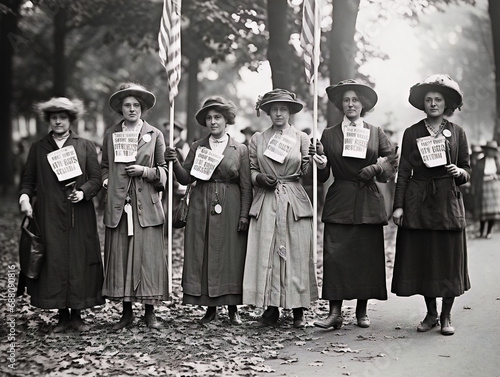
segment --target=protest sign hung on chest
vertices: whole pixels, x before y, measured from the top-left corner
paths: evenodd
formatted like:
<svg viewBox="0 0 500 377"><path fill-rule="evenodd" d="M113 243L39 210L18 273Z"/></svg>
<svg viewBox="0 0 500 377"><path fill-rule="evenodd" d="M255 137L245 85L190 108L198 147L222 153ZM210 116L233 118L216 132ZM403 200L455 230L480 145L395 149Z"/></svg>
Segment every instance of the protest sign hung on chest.
<svg viewBox="0 0 500 377"><path fill-rule="evenodd" d="M295 138L291 136L282 134L277 132L271 138L264 153L264 155L273 160L277 162L282 164L290 151L294 146L296 142Z"/></svg>
<svg viewBox="0 0 500 377"><path fill-rule="evenodd" d="M206 147L198 147L196 151L195 157L191 171L192 176L201 180L209 180L217 167L222 160L224 155L216 152Z"/></svg>
<svg viewBox="0 0 500 377"><path fill-rule="evenodd" d="M121 162L125 163L130 162L135 162L137 155L138 140L139 132L129 131L124 132L117 132L113 133L113 137L114 159L115 162Z"/></svg>
<svg viewBox="0 0 500 377"><path fill-rule="evenodd" d="M350 157L363 159L366 158L367 147L370 136L370 130L366 128L351 126L346 126L344 130L344 139L342 157Z"/></svg>
<svg viewBox="0 0 500 377"><path fill-rule="evenodd" d="M53 171L57 177L60 182L74 178L83 174L79 164L77 155L74 146L70 145L47 154L47 158L50 165Z"/></svg>
<svg viewBox="0 0 500 377"><path fill-rule="evenodd" d="M429 168L446 165L447 164L446 145L446 138L443 136L433 137L435 136L425 136L417 139L417 146L425 166Z"/></svg>

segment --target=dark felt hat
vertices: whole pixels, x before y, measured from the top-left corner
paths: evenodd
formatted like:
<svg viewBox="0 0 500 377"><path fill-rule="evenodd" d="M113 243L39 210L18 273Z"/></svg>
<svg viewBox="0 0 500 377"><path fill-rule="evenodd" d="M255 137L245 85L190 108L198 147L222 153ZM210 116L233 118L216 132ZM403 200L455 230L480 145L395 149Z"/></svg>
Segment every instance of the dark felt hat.
<svg viewBox="0 0 500 377"><path fill-rule="evenodd" d="M273 103L278 102L282 102L286 103L288 107L291 114L297 113L301 111L303 107L301 103L297 101L295 93L293 93L287 90L277 88L273 90L266 93L261 97L260 95L256 104L257 115L260 116L260 108L268 114Z"/></svg>
<svg viewBox="0 0 500 377"><path fill-rule="evenodd" d="M200 125L206 127L206 123L205 120L206 114L209 110L214 108L219 111L223 111L227 112L230 116L226 120L228 124L234 124L234 120L236 113L236 108L234 104L230 101L222 97L218 96L214 96L205 100L202 106L198 111L195 116L195 118Z"/></svg>
<svg viewBox="0 0 500 377"><path fill-rule="evenodd" d="M481 146L483 150L486 149L490 149L498 151L499 147L498 148L498 144L496 140L490 140L492 141L487 141L487 143L485 145Z"/></svg>
<svg viewBox="0 0 500 377"><path fill-rule="evenodd" d="M346 79L348 80L343 80L336 84L327 87L326 92L330 101L342 112L342 99L345 92L351 90L355 92L356 94L364 97L366 103L363 103L363 107L365 111L369 111L374 107L378 100L377 93L369 86L353 79Z"/></svg>
<svg viewBox="0 0 500 377"><path fill-rule="evenodd" d="M457 82L455 82L448 74L436 74L426 77L422 83L418 83L411 87L410 91L409 100L410 104L416 108L424 111L424 98L427 93L431 91L435 91L441 93L445 98L446 104L451 110L460 109L463 104L463 94Z"/></svg>
<svg viewBox="0 0 500 377"><path fill-rule="evenodd" d="M124 98L131 96L141 101L145 108L141 109L144 111L151 108L155 105L156 101L155 95L147 90L142 86L138 84L132 83L125 83L121 84L118 90L110 96L109 100L109 104L112 109L116 112L121 114L122 112L121 105Z"/></svg>

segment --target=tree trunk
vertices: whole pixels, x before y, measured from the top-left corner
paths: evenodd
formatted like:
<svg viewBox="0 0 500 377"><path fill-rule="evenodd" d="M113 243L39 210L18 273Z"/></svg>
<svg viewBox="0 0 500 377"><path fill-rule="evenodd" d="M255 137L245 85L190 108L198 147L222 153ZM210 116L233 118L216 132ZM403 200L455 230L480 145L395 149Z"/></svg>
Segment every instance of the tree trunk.
<svg viewBox="0 0 500 377"><path fill-rule="evenodd" d="M269 40L267 55L271 68L272 76L273 88L280 88L290 90L291 86L290 74L291 48L289 44L289 36L287 19L288 11L288 5L287 0L268 0L267 3L268 18Z"/></svg>
<svg viewBox="0 0 500 377"><path fill-rule="evenodd" d="M495 75L496 103L494 116L495 118L495 122L493 138L499 142L500 142L500 23L497 21L500 20L500 2L497 0L489 0L489 11L492 28L492 34L494 55Z"/></svg>
<svg viewBox="0 0 500 377"><path fill-rule="evenodd" d="M66 21L67 16L65 8L60 8L54 16L54 30L53 41L54 45L53 76L54 81L53 84L53 96L66 96L66 71L65 40L67 32Z"/></svg>
<svg viewBox="0 0 500 377"><path fill-rule="evenodd" d="M0 177L2 177L2 183L0 186L0 193L4 193L8 187L14 183L14 177L12 147L12 131L11 114L12 92L13 58L15 54L16 40L23 39L18 34L18 14L22 0L12 0L3 3L12 11L7 13L0 13L0 112Z"/></svg>
<svg viewBox="0 0 500 377"><path fill-rule="evenodd" d="M328 64L331 84L335 84L344 79L355 78L356 73L355 69L356 65L354 60L356 49L354 38L356 27L356 23L360 0L334 0L332 13L333 23L329 38L330 44L330 59ZM327 116L328 124L333 125L340 122L343 116L330 101L328 104Z"/></svg>

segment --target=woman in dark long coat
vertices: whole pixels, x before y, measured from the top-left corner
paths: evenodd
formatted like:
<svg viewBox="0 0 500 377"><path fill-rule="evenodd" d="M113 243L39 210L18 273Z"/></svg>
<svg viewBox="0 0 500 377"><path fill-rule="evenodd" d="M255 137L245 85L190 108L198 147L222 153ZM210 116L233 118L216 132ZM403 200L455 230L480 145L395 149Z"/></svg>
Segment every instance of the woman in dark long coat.
<svg viewBox="0 0 500 377"><path fill-rule="evenodd" d="M242 292L243 270L245 261L249 210L252 199L252 187L250 177L250 167L247 147L233 139L226 131L227 124L235 124L236 109L231 101L219 96L214 96L207 99L195 117L198 123L209 130L210 134L193 143L183 165L178 162L175 148L167 147L166 160L174 162L174 170L177 180L182 184L194 183L190 197L188 214L186 222L184 241L184 260L182 281L183 293L183 304L189 304L207 306L206 312L200 323L207 323L217 318L217 306L228 305L229 320L234 325L240 325L241 321L236 306L242 303ZM210 176L197 177L198 155L201 150L209 150L218 154L222 159Z"/></svg>
<svg viewBox="0 0 500 377"><path fill-rule="evenodd" d="M417 294L424 296L428 314L416 329L420 332L428 331L439 323L437 310L436 297L442 297L441 324L441 334L451 335L455 332L451 324L451 310L455 297L460 295L470 288L467 264L467 257L465 211L458 186L467 183L470 178L470 165L467 139L463 128L445 119L462 105L463 96L458 84L447 75L438 74L427 77L424 82L411 87L409 101L415 107L425 112L426 118L406 129L403 136L400 164L394 202L393 220L398 227L394 270L392 284L392 291L399 296L409 296ZM425 147L430 140L432 148Z"/></svg>
<svg viewBox="0 0 500 377"><path fill-rule="evenodd" d="M40 230L45 242L45 259L38 279L27 279L28 292L31 296L31 304L39 308L59 310L59 321L53 332L62 332L71 327L79 331L87 330L80 313L82 309L104 304L101 293L103 277L103 269L94 206L92 199L100 189L100 169L94 144L90 141L80 137L69 128L84 110L81 101L60 97L38 104L38 109L45 120L49 123L51 131L48 135L33 144L30 150L24 170L20 187L20 201L21 211L29 217L33 217ZM49 163L50 155L64 147L76 158L81 172L67 178L58 176Z"/></svg>
<svg viewBox="0 0 500 377"><path fill-rule="evenodd" d="M377 95L372 88L354 80L345 80L326 89L329 98L344 115L343 122L324 130L319 147L324 150L325 156L313 155L318 165L318 179L324 182L330 177L330 169L335 179L328 191L324 205L322 220L325 224L323 268L324 272L322 298L330 301L330 312L326 319L315 322L314 325L323 328L340 328L343 322L342 309L343 300L357 299L356 316L358 326L365 328L371 324L367 314L367 299L387 300L386 285L384 237L383 227L388 221L383 196L376 184L375 180L384 181L395 173L395 150L381 128L366 123L363 118L365 113L373 108L377 101Z"/></svg>
<svg viewBox="0 0 500 377"><path fill-rule="evenodd" d="M110 96L109 105L116 112L123 116L123 120L108 129L104 135L102 163L102 175L103 185L107 191L104 215L105 233L105 277L102 294L107 298L122 301L123 309L121 320L113 326L113 330L119 330L133 322L132 302L142 303L145 307L145 323L150 328L160 328L160 323L155 316L154 307L169 298L166 249L163 240L163 226L165 219L160 193L154 184L157 173L166 178L166 170L164 157L165 145L162 132L142 119L143 112L153 107L156 101L154 94L146 90L143 86L133 83L124 83ZM131 144L124 146L118 140L123 132L132 133L133 137ZM122 153L125 147L133 151L134 157L125 162Z"/></svg>

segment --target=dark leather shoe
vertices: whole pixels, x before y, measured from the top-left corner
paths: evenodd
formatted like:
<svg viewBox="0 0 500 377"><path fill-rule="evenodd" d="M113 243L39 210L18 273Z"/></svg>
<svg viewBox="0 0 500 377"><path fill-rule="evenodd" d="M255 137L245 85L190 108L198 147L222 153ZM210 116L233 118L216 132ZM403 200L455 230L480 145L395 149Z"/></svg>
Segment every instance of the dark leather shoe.
<svg viewBox="0 0 500 377"><path fill-rule="evenodd" d="M122 315L122 316L119 322L114 325L113 324L112 330L116 331L122 329L126 327L132 323L134 319L134 315L133 314L131 315Z"/></svg>
<svg viewBox="0 0 500 377"><path fill-rule="evenodd" d="M269 326L276 325L279 319L280 314L279 309L278 307L270 306L263 312L260 322L263 326Z"/></svg>
<svg viewBox="0 0 500 377"><path fill-rule="evenodd" d="M417 332L426 332L437 326L439 323L439 319L438 321L437 315L432 315L428 313L427 314L424 319L417 327Z"/></svg>
<svg viewBox="0 0 500 377"><path fill-rule="evenodd" d="M370 325L370 321L369 317L365 314L366 315L361 316L358 318L357 319L357 325L362 328L368 328Z"/></svg>
<svg viewBox="0 0 500 377"><path fill-rule="evenodd" d="M304 318L303 309L301 308L294 308L293 311L293 319L294 317L293 326L296 328L304 328L305 326L305 322Z"/></svg>
<svg viewBox="0 0 500 377"><path fill-rule="evenodd" d="M80 318L72 318L70 324L73 329L80 332L85 332L90 330L90 327L84 323L84 321Z"/></svg>
<svg viewBox="0 0 500 377"><path fill-rule="evenodd" d="M145 314L145 321L148 328L158 329L161 326L159 321L157 319L154 312L149 313Z"/></svg>
<svg viewBox="0 0 500 377"><path fill-rule="evenodd" d="M54 333L60 333L64 332L70 328L71 326L69 319L65 319L63 320L59 320L56 326L54 327L53 332Z"/></svg>
<svg viewBox="0 0 500 377"><path fill-rule="evenodd" d="M238 326L242 324L242 322L238 312L236 311L230 311L229 314L230 323L233 325Z"/></svg>
<svg viewBox="0 0 500 377"><path fill-rule="evenodd" d="M64 332L68 329L69 329L71 325L70 318L69 310L65 309L61 309L60 311L59 309L59 319L57 324L53 329L53 333L60 333Z"/></svg>
<svg viewBox="0 0 500 377"><path fill-rule="evenodd" d="M336 314L337 313L333 314L330 314L326 319L317 321L314 322L314 326L319 327L324 329L328 329L333 327L335 329L339 329L341 328L343 323L343 319L342 315Z"/></svg>
<svg viewBox="0 0 500 377"><path fill-rule="evenodd" d="M441 315L440 319L441 323L441 334L446 335L453 335L455 331L455 330L451 323L451 316L449 315Z"/></svg>
<svg viewBox="0 0 500 377"><path fill-rule="evenodd" d="M214 320L217 316L217 312L216 307L209 307L206 312L204 316L199 321L199 323L204 324L206 324Z"/></svg>

